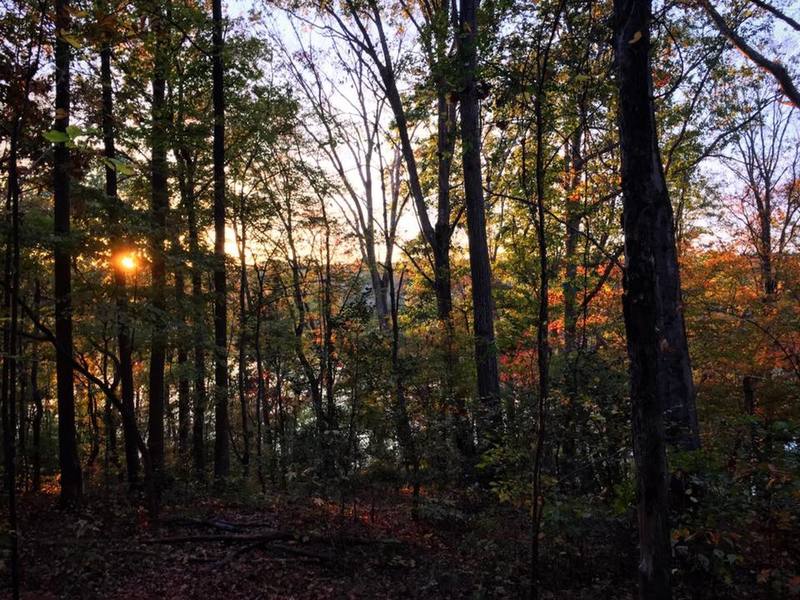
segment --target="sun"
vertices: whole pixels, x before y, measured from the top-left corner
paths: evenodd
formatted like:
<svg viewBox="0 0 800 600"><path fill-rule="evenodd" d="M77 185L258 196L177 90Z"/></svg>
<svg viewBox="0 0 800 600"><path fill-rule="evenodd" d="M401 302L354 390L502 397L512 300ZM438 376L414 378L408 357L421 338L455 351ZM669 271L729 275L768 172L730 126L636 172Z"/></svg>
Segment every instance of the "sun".
<svg viewBox="0 0 800 600"><path fill-rule="evenodd" d="M120 265L124 270L128 271L132 271L136 269L136 262L135 258L131 255L123 255L119 260Z"/></svg>

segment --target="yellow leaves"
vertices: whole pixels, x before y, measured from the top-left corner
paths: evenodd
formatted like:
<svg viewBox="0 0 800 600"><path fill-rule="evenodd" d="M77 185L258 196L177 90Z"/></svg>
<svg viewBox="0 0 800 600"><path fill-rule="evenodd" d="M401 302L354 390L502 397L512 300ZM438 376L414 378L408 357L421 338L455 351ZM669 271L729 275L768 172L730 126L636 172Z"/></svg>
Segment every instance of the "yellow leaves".
<svg viewBox="0 0 800 600"><path fill-rule="evenodd" d="M642 37L642 32L639 30L634 33L633 37L629 40L628 39L628 44L634 44L638 42Z"/></svg>
<svg viewBox="0 0 800 600"><path fill-rule="evenodd" d="M79 37L72 33L68 31L62 30L57 30L57 38L58 38L68 43L71 47L78 49L82 47L82 43Z"/></svg>

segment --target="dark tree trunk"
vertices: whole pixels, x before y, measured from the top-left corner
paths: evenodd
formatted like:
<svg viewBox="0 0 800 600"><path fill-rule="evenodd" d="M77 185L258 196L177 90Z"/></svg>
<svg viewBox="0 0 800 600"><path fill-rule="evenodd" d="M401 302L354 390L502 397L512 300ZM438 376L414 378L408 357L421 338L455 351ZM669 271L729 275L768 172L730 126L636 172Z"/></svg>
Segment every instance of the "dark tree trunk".
<svg viewBox="0 0 800 600"><path fill-rule="evenodd" d="M44 414L44 409L41 389L38 384L39 374L39 361L38 346L33 344L31 355L30 381L33 406L31 455L32 487L33 492L41 490L41 426ZM40 282L36 278L34 285L33 310L37 320L41 303L41 291Z"/></svg>
<svg viewBox="0 0 800 600"><path fill-rule="evenodd" d="M768 298L773 296L777 290L777 285L773 263L772 232L772 215L773 217L771 181L767 180L765 183L765 191L763 199L758 205L759 219L759 235L761 248L759 254L762 282L764 293Z"/></svg>
<svg viewBox="0 0 800 600"><path fill-rule="evenodd" d="M73 349L71 283L70 206L70 152L64 142L54 145L54 227L55 241L54 256L55 332L57 350L56 361L59 449L59 460L61 472L61 490L60 501L62 505L73 506L79 505L82 497L82 473L78 456L73 379ZM65 133L69 122L70 100L70 73L71 51L69 43L57 33L55 47L56 109L55 130ZM70 14L67 0L55 0L56 32L70 31Z"/></svg>
<svg viewBox="0 0 800 600"><path fill-rule="evenodd" d="M195 475L198 481L205 480L206 462L205 437L205 421L207 397L206 384L206 342L205 301L202 282L203 269L198 226L197 201L195 187L195 162L187 148L180 148L178 159L184 170L185 180L181 191L187 215L189 239L189 249L192 263L191 274L194 351L193 350L194 373L194 395L192 409L192 452Z"/></svg>
<svg viewBox="0 0 800 600"><path fill-rule="evenodd" d="M277 411L278 427L278 439L280 446L280 460L279 464L280 470L280 479L281 489L285 490L287 486L287 481L289 460L288 441L286 427L286 417L285 408L283 400L283 373L279 362L276 375L275 398Z"/></svg>
<svg viewBox="0 0 800 600"><path fill-rule="evenodd" d="M168 56L166 20L160 8L156 8L152 17L152 23L155 41L152 89L151 184L152 188L150 245L151 275L151 299L154 315L152 326L149 380L148 444L153 478L151 500L156 508L159 501L159 491L162 483L164 463L165 373L166 349L166 268L165 253L166 223L169 204L167 151L168 120L169 116L165 98Z"/></svg>
<svg viewBox="0 0 800 600"><path fill-rule="evenodd" d="M193 462L197 479L201 481L205 479L206 472L205 426L207 398L206 381L206 360L204 326L204 308L205 300L203 296L201 273L199 268L195 266L192 279L193 298L195 302L196 319L195 328L194 365L194 392L192 434L192 442Z"/></svg>
<svg viewBox="0 0 800 600"><path fill-rule="evenodd" d="M16 405L18 334L18 297L20 289L19 268L19 190L17 156L22 120L18 117L14 122L9 145L6 211L6 238L4 268L3 314L4 320L3 337L2 384L0 399L2 411L4 470L7 501L9 532L9 561L12 597L16 600L19 596L19 570L16 485L16 454L17 414ZM23 439L22 429L20 429L20 446Z"/></svg>
<svg viewBox="0 0 800 600"><path fill-rule="evenodd" d="M266 463L270 480L274 482L277 471L277 456L272 421L272 403L270 402L269 385L271 378L271 374L262 346L262 328L269 317L265 312L266 307L265 284L267 272L267 263L262 270L254 264L254 270L258 283L258 299L257 299L254 348L258 380L258 394L261 419L259 426L263 425L263 443L266 447Z"/></svg>
<svg viewBox="0 0 800 600"><path fill-rule="evenodd" d="M307 318L306 302L302 284L301 270L294 241L292 216L290 208L287 202L286 225L287 242L290 251L289 262L291 273L291 291L286 290L286 294L291 293L296 318L294 325L294 347L297 358L300 363L307 382L315 416L317 435L317 443L321 461L321 474L325 477L333 476L334 466L328 441L327 426L327 417L323 404L323 396L320 380L305 352L303 339Z"/></svg>
<svg viewBox="0 0 800 600"><path fill-rule="evenodd" d="M92 382L87 384L87 409L91 427L90 453L87 459L86 466L88 471L92 472L100 451L100 426L98 416L98 408Z"/></svg>
<svg viewBox="0 0 800 600"><path fill-rule="evenodd" d="M451 274L449 253L451 240L450 221L450 178L452 166L452 157L455 145L457 118L456 104L449 100L446 79L438 82L437 91L437 218L434 228L433 256L434 260L434 284L437 301L437 315L444 324L452 319L452 303Z"/></svg>
<svg viewBox="0 0 800 600"><path fill-rule="evenodd" d="M214 251L214 288L215 293L214 312L215 347L215 420L216 430L214 452L214 469L215 479L219 481L228 477L230 472L230 455L228 395L227 340L227 290L225 264L225 114L223 57L224 45L221 0L212 0L213 34L213 49L212 64L214 124L213 133L214 207L215 246Z"/></svg>
<svg viewBox="0 0 800 600"><path fill-rule="evenodd" d="M650 0L614 0L614 44L619 92L619 124L622 166L621 174L624 205L625 266L623 307L630 367L630 391L632 404L634 453L637 469L639 535L640 540L639 591L641 599L658 600L671 598L670 576L671 568L670 530L668 520L668 473L666 455L667 434L665 423L680 423L679 415L693 415L693 390L680 301L680 291L672 211L657 142L649 56L651 7ZM687 418L683 437L688 447L696 447L696 424Z"/></svg>
<svg viewBox="0 0 800 600"><path fill-rule="evenodd" d="M420 488L419 473L420 463L416 443L410 423L406 399L404 377L404 367L401 360L400 353L399 307L397 300L400 292L396 289L393 270L389 264L388 278L391 297L390 301L392 329L392 345L391 349L392 371L395 387L395 422L398 440L405 468L409 476L412 487L412 516L416 518L418 509ZM402 287L402 275L400 285Z"/></svg>
<svg viewBox="0 0 800 600"><path fill-rule="evenodd" d="M434 278L434 286L437 300L437 315L445 331L445 369L443 385L444 403L452 403L450 407L454 414L453 436L455 444L465 461L462 471L469 473L474 452L472 434L464 398L460 393L456 393L453 378L456 368L457 358L455 344L455 328L452 316L452 300L450 254L451 238L450 215L450 178L456 134L457 120L456 104L448 99L448 82L444 78L438 83L437 96L437 153L438 157L437 174L437 218L434 228L433 260L435 273Z"/></svg>
<svg viewBox="0 0 800 600"><path fill-rule="evenodd" d="M16 375L18 406L16 413L18 423L17 426L19 438L17 452L19 457L16 467L16 474L20 488L27 490L28 480L27 420L28 408L28 396L27 385L29 380L25 361L21 362L17 360ZM17 356L21 357L25 355L19 318L18 306L14 321L14 325L17 331L16 337L17 347ZM15 234L12 226L12 237L18 240L19 236L18 226ZM19 265L18 261L14 261L17 269ZM16 288L19 294L19 284Z"/></svg>
<svg viewBox="0 0 800 600"><path fill-rule="evenodd" d="M110 475L109 465L113 464L121 481L122 478L121 467L118 456L117 439L117 422L111 401L106 397L104 407L104 423L106 435L105 460L106 478Z"/></svg>
<svg viewBox="0 0 800 600"><path fill-rule="evenodd" d="M537 329L537 352L538 386L536 435L534 442L532 500L533 523L531 557L531 580L532 598L538 597L539 561L539 538L544 500L542 492L541 479L542 457L546 432L546 412L549 394L549 363L550 359L549 328L549 268L545 220L545 176L544 119L545 87L547 76L549 46L540 61L541 71L538 75L538 88L534 104L536 147L535 163L536 187L535 224L539 258L539 305Z"/></svg>
<svg viewBox="0 0 800 600"><path fill-rule="evenodd" d="M250 463L250 447L251 443L250 420L246 386L247 382L246 372L247 368L247 343L248 339L247 330L247 301L249 297L246 262L245 258L246 242L245 202L242 194L239 210L241 229L241 236L239 242L240 276L239 299L239 328L238 351L238 387L241 416L243 443L243 447L241 459L244 475L247 476ZM258 342L256 338L256 346Z"/></svg>
<svg viewBox="0 0 800 600"><path fill-rule="evenodd" d="M579 124L571 138L570 143L569 179L566 202L566 224L564 253L565 269L565 278L562 286L564 299L564 333L565 351L570 357L576 349L578 313L577 294L578 288L577 273L578 259L577 255L581 221L581 207L579 195L579 189L582 172L582 159L581 154L582 136L585 125L584 120L584 111L582 110Z"/></svg>
<svg viewBox="0 0 800 600"><path fill-rule="evenodd" d="M187 456L189 451L190 415L190 383L187 375L188 351L185 336L181 334L177 342L178 384L178 448L181 456ZM175 291L177 307L180 312L183 326L185 326L184 308L185 304L185 279L183 266L179 265L176 269L175 276Z"/></svg>
<svg viewBox="0 0 800 600"><path fill-rule="evenodd" d="M458 44L458 55L461 72L460 110L461 120L462 155L472 291L476 367L478 387L478 405L476 418L481 449L485 450L499 442L502 431L502 418L499 396L499 373L495 342L490 261L486 233L486 221L480 156L481 140L479 101L476 77L477 69L477 20L478 0L460 0Z"/></svg>
<svg viewBox="0 0 800 600"><path fill-rule="evenodd" d="M134 407L134 387L131 332L128 311L125 272L120 260L127 250L122 221L122 205L117 193L117 171L112 164L107 163L105 171L105 187L108 200L111 223L116 238L112 252L116 300L116 319L122 411L122 420L128 484L134 487L138 485L140 462L137 444L138 432ZM104 156L109 162L116 158L111 63L113 53L107 40L101 50L102 116L102 124L104 144Z"/></svg>
<svg viewBox="0 0 800 600"><path fill-rule="evenodd" d="M627 158L623 158L623 177L627 173L629 190L624 198L625 209L631 213L630 227L648 227L651 232L647 244L654 260L659 316L659 367L665 387L662 398L667 442L684 450L698 449L700 445L693 381L685 328L675 236L673 213L664 176L656 135L654 110L651 99L652 93L648 55L641 47L649 48L649 41L629 43L621 37L626 33L635 34L634 25L648 27L650 15L650 4L644 0L630 0L617 6L618 28L616 42L620 92L623 98L620 104L621 144L627 144ZM639 210L628 210L635 201ZM626 236L626 262L628 256Z"/></svg>
<svg viewBox="0 0 800 600"><path fill-rule="evenodd" d="M263 443L265 438L267 443L267 467L271 481L274 476L274 470L272 462L273 454L270 415L270 407L266 397L269 385L269 373L265 370L263 354L261 346L261 332L263 319L264 301L264 276L258 266L254 264L254 271L256 275L258 284L258 293L255 311L255 321L253 346L256 364L257 382L256 413L256 445L258 477L263 490L265 486L263 471Z"/></svg>
<svg viewBox="0 0 800 600"><path fill-rule="evenodd" d="M586 111L584 107L585 94L579 101L579 123L570 140L568 184L565 202L566 213L564 255L565 270L562 288L564 303L564 350L567 363L565 374L565 384L567 408L563 421L563 431L570 432L578 419L579 403L577 402L579 379L579 366L577 325L580 311L577 299L579 287L578 278L578 247L583 208L580 199L580 186L583 167L583 159L581 153L583 134L586 127ZM561 448L563 457L558 468L569 472L574 471L575 451L575 436L567 434L562 437Z"/></svg>
<svg viewBox="0 0 800 600"><path fill-rule="evenodd" d="M324 236L325 256L324 273L322 277L322 324L323 328L324 382L326 394L326 417L328 430L338 430L338 420L336 412L334 392L335 378L333 327L332 304L331 234L330 223L324 202L321 202L321 212L325 232ZM379 282L379 293L385 305L386 296L383 282Z"/></svg>
<svg viewBox="0 0 800 600"><path fill-rule="evenodd" d="M754 417L756 404L755 389L755 381L754 377L748 375L743 377L742 381L745 413L750 417ZM751 461L756 461L758 453L757 427L755 422L751 419L749 430L749 457Z"/></svg>

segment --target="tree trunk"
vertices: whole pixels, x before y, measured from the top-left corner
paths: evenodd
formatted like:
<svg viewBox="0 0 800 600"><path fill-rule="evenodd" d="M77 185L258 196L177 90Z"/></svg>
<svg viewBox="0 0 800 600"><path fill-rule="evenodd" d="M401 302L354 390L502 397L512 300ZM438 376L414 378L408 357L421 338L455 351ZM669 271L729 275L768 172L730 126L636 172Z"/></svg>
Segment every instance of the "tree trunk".
<svg viewBox="0 0 800 600"><path fill-rule="evenodd" d="M192 264L191 272L193 328L194 348L193 354L194 370L194 394L192 410L192 453L196 480L201 481L205 479L206 461L205 438L205 419L207 398L206 383L206 357L205 346L206 342L205 303L202 281L203 270L198 227L197 202L195 187L195 162L186 148L180 148L178 152L178 160L183 166L185 177L185 183L182 187L183 200L187 215L189 239L189 248Z"/></svg>
<svg viewBox="0 0 800 600"><path fill-rule="evenodd" d="M649 0L620 0L616 8L617 28L615 42L617 56L620 92L620 143L624 145L623 172L624 215L626 230L626 264L630 253L637 252L636 261L642 256L653 260L655 296L659 313L657 354L659 372L664 386L660 398L665 419L665 429L668 442L682 449L691 450L700 446L694 391L684 320L672 209L665 180L657 142L648 51L650 8ZM627 301L634 306L639 300L627 295ZM629 43L640 30L643 39ZM632 240L628 242L629 228Z"/></svg>
<svg viewBox="0 0 800 600"><path fill-rule="evenodd" d="M245 256L246 246L246 227L244 209L244 195L240 199L240 208L239 212L241 229L241 236L239 242L240 276L239 299L239 328L238 351L238 387L241 415L243 446L241 461L245 477L248 473L250 461L250 437L251 439L249 412L246 390L247 379L246 374L247 361L246 357L247 333L247 316L248 282ZM256 338L256 346L258 342Z"/></svg>
<svg viewBox="0 0 800 600"><path fill-rule="evenodd" d="M98 457L100 452L100 426L98 416L98 408L92 382L87 383L87 408L91 429L90 451L86 464L87 470L91 473Z"/></svg>
<svg viewBox="0 0 800 600"><path fill-rule="evenodd" d="M400 290L396 290L393 269L389 266L388 278L391 297L390 301L392 329L392 345L391 349L392 373L395 385L395 421L398 440L404 464L412 485L412 516L416 518L418 509L420 485L419 478L419 458L415 440L411 427L408 412L405 392L404 371L399 352L400 341L398 296ZM400 285L402 287L402 275Z"/></svg>
<svg viewBox="0 0 800 600"><path fill-rule="evenodd" d="M3 334L2 385L1 391L4 468L9 530L9 560L12 596L15 600L19 598L19 565L17 520L16 475L16 453L17 416L16 403L18 335L18 297L20 289L19 269L19 190L17 156L21 125L21 120L18 116L14 122L9 145L6 211L6 239L4 269L3 317L4 323ZM23 437L20 429L20 442Z"/></svg>
<svg viewBox="0 0 800 600"><path fill-rule="evenodd" d="M73 348L71 283L70 204L70 151L64 142L55 144L54 157L54 225L55 242L54 255L55 333L57 350L56 361L59 449L59 460L61 472L61 486L60 503L66 506L80 505L82 494L82 474L78 456L72 360ZM56 16L55 70L56 86L55 110L56 114L54 129L65 133L69 122L70 100L70 73L71 51L70 46L60 33L70 30L70 14L67 0L56 0L55 6Z"/></svg>
<svg viewBox="0 0 800 600"><path fill-rule="evenodd" d="M35 493L41 489L41 426L44 414L44 410L41 390L38 385L39 373L39 360L38 345L34 343L32 347L31 357L30 378L31 394L34 411L32 421L31 469L32 473L32 489ZM36 278L34 286L33 309L37 319L41 302L41 291L40 282Z"/></svg>
<svg viewBox="0 0 800 600"><path fill-rule="evenodd" d="M759 254L763 289L765 294L768 298L773 296L777 290L777 284L773 265L772 230L772 198L771 181L767 180L765 183L765 191L763 200L759 207L759 233L761 250Z"/></svg>
<svg viewBox="0 0 800 600"><path fill-rule="evenodd" d="M177 342L178 384L178 444L179 454L183 457L188 455L189 449L190 417L190 385L187 373L188 359L188 353L187 344L182 331ZM183 265L177 265L175 275L175 287L176 303L181 315L181 323L185 326L184 310L185 300L185 278Z"/></svg>
<svg viewBox="0 0 800 600"><path fill-rule="evenodd" d="M535 170L536 192L535 219L539 261L539 304L537 334L538 400L537 412L536 435L534 441L532 496L532 512L533 520L531 562L531 598L538 598L539 560L539 537L544 501L541 482L542 457L546 432L546 412L549 395L549 367L550 355L549 332L549 267L545 221L545 182L544 107L546 100L545 87L548 75L548 57L550 48L548 45L543 57L537 61L541 66L538 74L537 91L534 101L535 132L536 138ZM556 24L560 17L560 13L556 18Z"/></svg>
<svg viewBox="0 0 800 600"><path fill-rule="evenodd" d="M220 481L228 477L230 472L230 455L228 395L227 340L227 293L225 261L225 114L223 57L224 45L221 0L212 0L213 35L212 66L214 127L213 132L214 212L215 243L214 252L214 277L215 383L214 393L215 403L215 421L214 472L216 481Z"/></svg>
<svg viewBox="0 0 800 600"><path fill-rule="evenodd" d="M150 245L151 275L151 299L154 315L151 337L151 350L149 380L148 444L153 477L152 508L157 508L163 475L164 461L165 373L166 349L166 303L165 299L166 279L165 245L166 233L166 221L169 203L167 151L168 120L169 116L165 98L168 56L168 33L164 17L160 8L156 8L152 20L155 42L152 86L153 90L152 98L151 183L152 188Z"/></svg>
<svg viewBox="0 0 800 600"><path fill-rule="evenodd" d="M279 464L280 470L280 479L281 489L285 490L287 486L287 481L289 461L288 442L286 428L286 418L285 407L283 401L283 373L279 362L276 377L275 395L278 421L278 435L280 447L280 460Z"/></svg>
<svg viewBox="0 0 800 600"><path fill-rule="evenodd" d="M334 321L332 314L332 289L331 248L331 228L324 202L321 202L321 213L324 225L324 231L325 259L322 286L322 313L324 370L324 382L326 394L326 413L327 427L329 431L338 429L338 420L336 412L334 392L335 377L333 329ZM384 305L386 296L383 282L379 280L379 294L383 299Z"/></svg>
<svg viewBox="0 0 800 600"><path fill-rule="evenodd" d="M122 205L117 193L117 171L112 164L107 163L105 171L106 195L110 204L109 215L116 240L112 252L116 300L116 319L122 411L122 420L128 484L134 488L139 482L140 461L137 443L138 433L134 405L134 386L132 352L132 342L126 290L126 275L120 259L127 250L122 221ZM104 157L110 161L116 158L111 64L112 52L110 45L106 40L101 50L102 114L102 124L104 144Z"/></svg>
<svg viewBox="0 0 800 600"><path fill-rule="evenodd" d="M650 0L614 0L614 44L619 92L619 126L622 164L621 177L624 203L623 224L625 243L625 265L623 307L629 359L634 451L637 470L639 537L640 541L639 594L643 600L665 600L670 598L671 551L668 518L668 479L665 420L673 421L674 413L664 413L678 403L685 406L692 400L692 387L680 302L680 291L671 206L657 143L649 54L651 7ZM682 387L673 384L677 370ZM681 335L682 339L675 340L676 322Z"/></svg>
<svg viewBox="0 0 800 600"><path fill-rule="evenodd" d="M258 464L258 476L263 490L265 484L263 474L263 443L266 438L267 454L267 464L270 480L274 481L274 469L273 460L274 454L272 444L272 432L270 418L270 408L267 397L269 385L269 372L265 370L264 361L261 345L261 332L263 319L264 301L264 276L255 264L254 269L258 283L258 294L255 315L254 342L253 346L255 355L257 378L256 421L257 428L256 443L256 448Z"/></svg>
<svg viewBox="0 0 800 600"><path fill-rule="evenodd" d="M308 385L315 417L317 433L317 442L322 464L321 469L322 475L327 477L332 475L334 469L328 441L327 426L327 417L323 405L323 396L319 378L305 352L303 339L307 317L306 302L302 286L300 266L294 241L291 207L287 206L286 230L288 247L290 251L289 262L292 280L291 294L296 316L294 327L294 345L295 353L300 364Z"/></svg>
<svg viewBox="0 0 800 600"><path fill-rule="evenodd" d="M563 283L564 309L564 333L565 351L569 357L576 351L578 311L577 306L577 293L578 289L577 272L578 259L577 254L581 221L581 208L579 192L582 170L581 144L584 127L584 113L582 109L579 125L570 139L570 157L566 203L566 216L564 256L565 266L565 278Z"/></svg>
<svg viewBox="0 0 800 600"><path fill-rule="evenodd" d="M454 412L453 440L463 459L462 471L466 473L471 471L474 452L471 428L464 398L461 394L456 392L453 380L456 368L457 356L455 345L455 328L452 316L452 300L450 254L451 239L450 216L450 178L456 134L457 118L456 104L448 99L448 82L444 78L437 85L437 153L438 157L437 172L437 218L434 228L433 260L434 264L434 285L437 302L437 316L445 331L445 371L443 375L443 401Z"/></svg>
<svg viewBox="0 0 800 600"><path fill-rule="evenodd" d="M486 221L480 156L481 140L479 101L476 77L477 67L477 18L478 0L460 0L458 48L459 65L462 70L460 101L462 148L462 155L472 291L476 367L478 387L478 404L476 418L481 450L485 450L497 444L502 433L502 419L499 396L499 372L494 333L494 323L490 261L486 233Z"/></svg>

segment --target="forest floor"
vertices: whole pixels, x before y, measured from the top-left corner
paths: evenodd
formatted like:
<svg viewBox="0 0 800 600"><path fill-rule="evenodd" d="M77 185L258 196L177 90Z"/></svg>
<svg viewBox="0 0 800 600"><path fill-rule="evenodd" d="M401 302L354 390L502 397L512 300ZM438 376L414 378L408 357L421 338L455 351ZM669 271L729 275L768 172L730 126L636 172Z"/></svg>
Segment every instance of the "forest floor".
<svg viewBox="0 0 800 600"><path fill-rule="evenodd" d="M115 493L92 495L79 513L58 510L54 491L23 495L20 499L22 580L22 599L201 599L454 598L523 598L526 587L528 531L524 516L511 510L490 516L468 517L451 502L427 501L421 518L411 519L411 500L405 491L387 490L361 503L343 505L311 494L300 496L281 494L261 495L257 501L192 495L176 496L165 503L157 522ZM631 581L589 577L554 578L557 562L543 560L541 598L630 598ZM626 556L620 571L633 573L634 566Z"/></svg>

